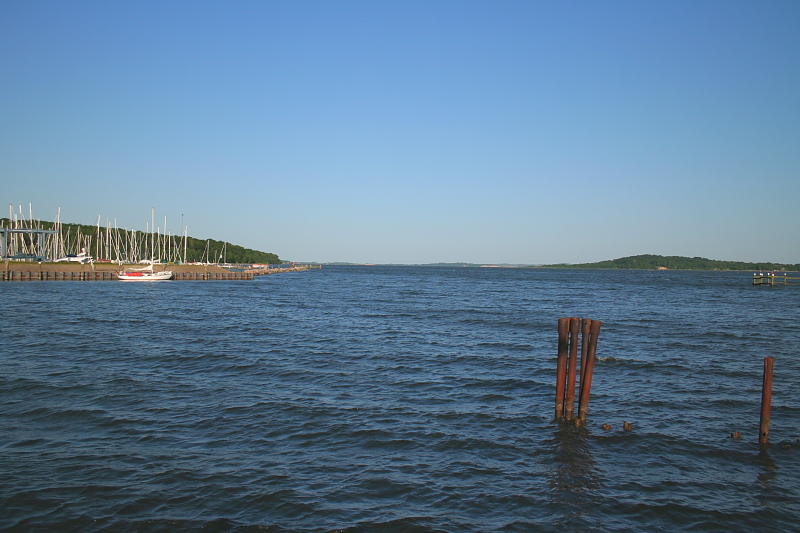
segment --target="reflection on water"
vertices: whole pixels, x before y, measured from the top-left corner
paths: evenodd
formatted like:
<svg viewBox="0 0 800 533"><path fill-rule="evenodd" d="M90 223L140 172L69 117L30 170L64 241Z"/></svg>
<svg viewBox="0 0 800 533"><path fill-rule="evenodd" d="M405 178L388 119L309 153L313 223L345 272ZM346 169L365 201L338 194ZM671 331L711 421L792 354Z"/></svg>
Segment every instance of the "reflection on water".
<svg viewBox="0 0 800 533"><path fill-rule="evenodd" d="M559 422L552 439L548 443L548 449L552 450L552 455L545 457L544 470L548 481L550 502L555 508L557 517L553 522L562 526L587 526L585 515L591 511L594 492L602 488L603 480L597 468L588 442L589 432L585 427L577 428L568 423Z"/></svg>
<svg viewBox="0 0 800 533"><path fill-rule="evenodd" d="M771 482L775 479L778 468L769 453L768 446L762 445L760 447L760 451L756 459L756 463L758 467L759 471L757 478L759 483L765 488L771 488L770 486Z"/></svg>

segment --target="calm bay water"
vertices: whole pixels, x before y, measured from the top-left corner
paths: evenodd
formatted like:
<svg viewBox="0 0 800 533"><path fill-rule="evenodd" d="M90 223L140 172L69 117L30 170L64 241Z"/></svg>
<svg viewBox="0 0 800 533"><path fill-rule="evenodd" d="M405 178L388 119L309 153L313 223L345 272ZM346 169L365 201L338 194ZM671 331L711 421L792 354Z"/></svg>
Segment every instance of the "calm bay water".
<svg viewBox="0 0 800 533"><path fill-rule="evenodd" d="M800 520L800 287L752 287L749 273L378 267L337 267L304 273L271 275L249 282L180 282L153 284L98 282L32 282L0 284L3 310L0 328L0 528L4 531L678 531L792 531ZM602 320L587 428L578 430L552 423L558 317L577 316ZM776 358L770 446L757 444L763 357ZM623 419L634 423L633 432L622 432Z"/></svg>

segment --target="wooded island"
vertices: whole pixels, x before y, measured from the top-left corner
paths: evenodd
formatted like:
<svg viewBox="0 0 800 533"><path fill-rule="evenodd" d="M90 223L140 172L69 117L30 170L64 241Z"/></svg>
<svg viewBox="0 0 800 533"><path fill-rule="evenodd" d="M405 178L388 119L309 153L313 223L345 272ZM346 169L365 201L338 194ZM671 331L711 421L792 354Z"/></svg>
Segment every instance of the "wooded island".
<svg viewBox="0 0 800 533"><path fill-rule="evenodd" d="M800 264L785 264L768 262L750 263L746 262L713 260L700 257L663 256L657 255L638 255L593 263L573 264L564 264L542 265L541 268L570 268L593 269L637 269L660 270L725 270L740 271L744 270L765 271L800 271Z"/></svg>

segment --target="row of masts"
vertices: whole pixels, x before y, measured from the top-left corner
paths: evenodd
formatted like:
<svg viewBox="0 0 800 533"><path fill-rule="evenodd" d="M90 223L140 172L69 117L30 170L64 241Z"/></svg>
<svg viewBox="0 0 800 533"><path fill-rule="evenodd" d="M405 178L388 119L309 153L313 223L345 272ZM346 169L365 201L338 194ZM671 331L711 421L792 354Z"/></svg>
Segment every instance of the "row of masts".
<svg viewBox="0 0 800 533"><path fill-rule="evenodd" d="M110 220L106 220L105 226L101 225L101 217L98 215L93 234L85 234L80 225L75 229L63 225L61 221L61 211L60 206L52 229L55 233L45 235L32 233L9 233L7 245L7 256L21 258L36 255L37 250L44 249L48 257L53 260L82 255L95 260L129 264L136 263L187 263L188 226L182 224L181 234L174 234L167 230L167 216L164 217L164 227L155 227L155 209L151 213L151 221L147 223L145 232L124 228L118 228L114 218L113 226ZM24 229L39 230L44 229L41 221L34 218L30 203L27 219L20 204L18 212L9 204L8 229L17 230ZM209 262L209 248L207 243L203 259L205 263ZM44 247L40 248L37 239L46 239Z"/></svg>

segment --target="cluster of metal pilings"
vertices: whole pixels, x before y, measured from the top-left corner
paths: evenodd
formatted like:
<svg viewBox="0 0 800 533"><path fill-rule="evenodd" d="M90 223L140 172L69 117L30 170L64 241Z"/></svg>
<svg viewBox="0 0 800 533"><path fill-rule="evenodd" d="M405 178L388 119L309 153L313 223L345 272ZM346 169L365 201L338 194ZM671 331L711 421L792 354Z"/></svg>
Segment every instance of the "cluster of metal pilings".
<svg viewBox="0 0 800 533"><path fill-rule="evenodd" d="M555 407L555 420L565 420L579 426L585 423L587 414L598 338L602 321L572 317L558 319L558 356ZM579 379L578 410L577 418L575 415L576 385L576 378ZM578 355L579 334L581 342L580 359Z"/></svg>

